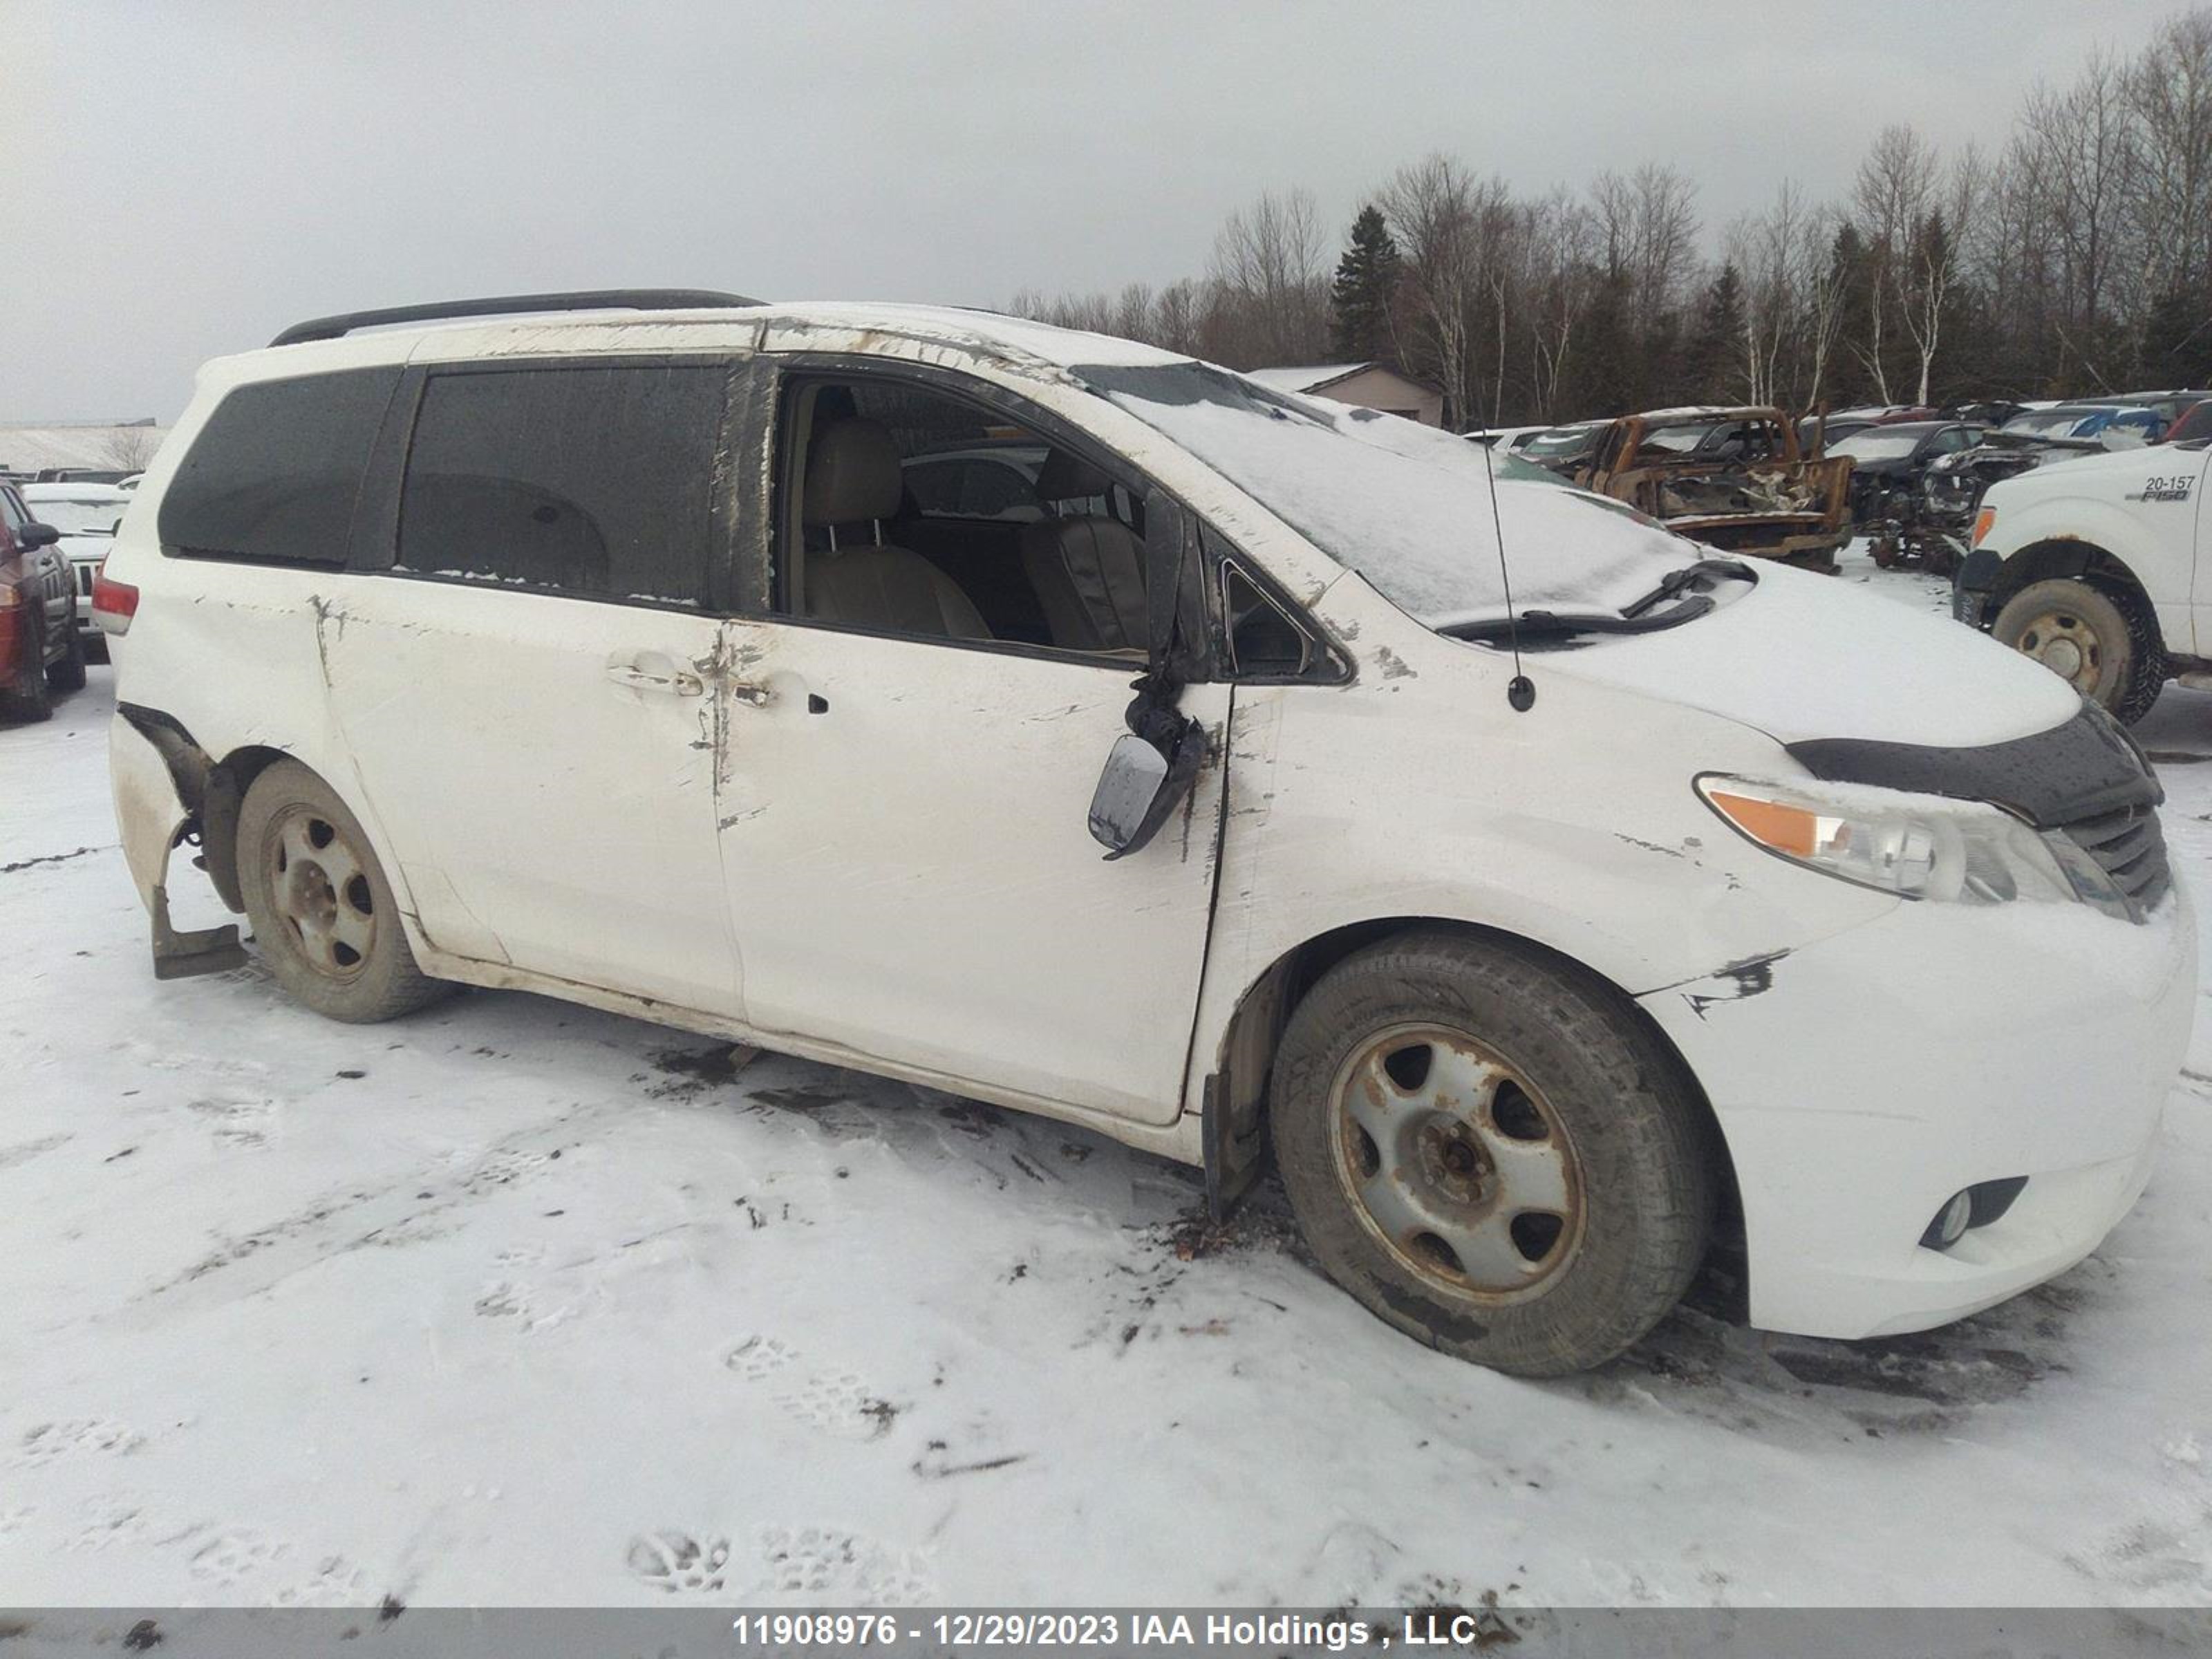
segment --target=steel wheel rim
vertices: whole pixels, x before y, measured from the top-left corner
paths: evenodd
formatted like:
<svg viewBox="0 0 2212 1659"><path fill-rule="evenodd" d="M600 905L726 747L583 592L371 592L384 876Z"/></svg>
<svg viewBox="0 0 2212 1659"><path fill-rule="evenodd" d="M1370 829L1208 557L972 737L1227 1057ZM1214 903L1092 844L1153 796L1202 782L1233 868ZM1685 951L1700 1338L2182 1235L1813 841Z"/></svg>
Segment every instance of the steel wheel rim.
<svg viewBox="0 0 2212 1659"><path fill-rule="evenodd" d="M373 884L368 878L365 858L333 820L307 805L289 806L271 822L264 842L264 872L276 913L297 952L316 973L337 981L351 981L366 968L375 946L378 923Z"/></svg>
<svg viewBox="0 0 2212 1659"><path fill-rule="evenodd" d="M1448 1295L1495 1307L1538 1295L1578 1255L1587 1224L1580 1160L1565 1124L1517 1066L1469 1034L1432 1024L1402 1024L1364 1039L1340 1067L1331 1092L1332 1139L1338 1182L1363 1225L1402 1268Z"/></svg>
<svg viewBox="0 0 2212 1659"><path fill-rule="evenodd" d="M2069 611L2050 611L2035 616L2018 636L2018 648L2086 694L2094 690L2101 673L2102 647L2094 631L2077 616Z"/></svg>

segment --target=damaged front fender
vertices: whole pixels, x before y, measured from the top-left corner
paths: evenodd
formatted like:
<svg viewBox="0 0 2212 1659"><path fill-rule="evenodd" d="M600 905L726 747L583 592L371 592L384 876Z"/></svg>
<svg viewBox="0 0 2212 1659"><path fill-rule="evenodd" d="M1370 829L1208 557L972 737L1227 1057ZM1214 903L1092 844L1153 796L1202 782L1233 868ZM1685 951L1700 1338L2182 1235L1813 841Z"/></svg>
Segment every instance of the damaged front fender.
<svg viewBox="0 0 2212 1659"><path fill-rule="evenodd" d="M197 823L195 812L181 797L168 762L151 738L119 714L112 723L109 746L110 772L119 836L127 865L151 920L153 962L156 978L166 980L222 971L243 965L246 957L235 925L179 932L171 923L166 879L170 854Z"/></svg>

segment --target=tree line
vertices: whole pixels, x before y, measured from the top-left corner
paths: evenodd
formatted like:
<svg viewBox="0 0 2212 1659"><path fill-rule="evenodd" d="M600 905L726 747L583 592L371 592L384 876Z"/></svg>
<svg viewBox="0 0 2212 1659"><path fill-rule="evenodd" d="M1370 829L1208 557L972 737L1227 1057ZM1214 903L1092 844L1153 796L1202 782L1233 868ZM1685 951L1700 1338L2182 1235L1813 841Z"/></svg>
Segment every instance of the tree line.
<svg viewBox="0 0 2212 1659"><path fill-rule="evenodd" d="M1308 191L1271 191L1225 220L1202 276L1109 294L1017 294L1008 309L1055 324L1125 336L1237 368L1381 360L1443 389L1449 424L1527 424L1684 403L1778 404L1790 409L2054 398L2212 382L2212 8L2169 20L2135 56L2097 53L2064 85L2039 83L2026 97L2003 143L1943 150L1908 124L1877 134L1841 198L1818 202L1785 179L1765 205L1707 233L1692 179L1661 161L1534 197L1443 153L1402 167L1373 190L1338 245Z"/></svg>

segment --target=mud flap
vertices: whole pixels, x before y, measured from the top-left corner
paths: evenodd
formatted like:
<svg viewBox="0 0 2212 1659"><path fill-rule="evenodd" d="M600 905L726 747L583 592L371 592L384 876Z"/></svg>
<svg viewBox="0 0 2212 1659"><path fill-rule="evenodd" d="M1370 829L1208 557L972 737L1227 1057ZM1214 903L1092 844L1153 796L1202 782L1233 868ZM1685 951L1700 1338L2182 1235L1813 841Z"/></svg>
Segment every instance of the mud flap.
<svg viewBox="0 0 2212 1659"><path fill-rule="evenodd" d="M171 923L165 885L155 886L150 900L154 969L156 980L171 980L225 971L246 965L248 959L235 924L224 924L211 928L179 932Z"/></svg>
<svg viewBox="0 0 2212 1659"><path fill-rule="evenodd" d="M1201 1129L1208 1217L1216 1224L1227 1220L1257 1180L1266 1161L1266 1137L1256 1121L1240 1130L1224 1097L1224 1076L1217 1073L1206 1078L1203 1093Z"/></svg>
<svg viewBox="0 0 2212 1659"><path fill-rule="evenodd" d="M118 832L126 862L151 920L151 947L155 978L167 980L223 971L245 965L247 958L235 925L180 932L172 925L165 880L171 853L187 834L192 822L166 762L151 740L120 715L111 726L109 757Z"/></svg>

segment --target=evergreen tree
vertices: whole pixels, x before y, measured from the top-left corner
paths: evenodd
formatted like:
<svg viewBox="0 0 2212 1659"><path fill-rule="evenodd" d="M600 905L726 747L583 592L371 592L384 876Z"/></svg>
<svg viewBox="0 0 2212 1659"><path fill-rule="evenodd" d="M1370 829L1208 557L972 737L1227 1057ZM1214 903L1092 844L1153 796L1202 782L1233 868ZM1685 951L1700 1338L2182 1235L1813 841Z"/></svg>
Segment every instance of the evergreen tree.
<svg viewBox="0 0 2212 1659"><path fill-rule="evenodd" d="M1332 285L1330 302L1333 349L1345 361L1390 361L1394 358L1391 314L1398 287L1401 265L1400 252L1380 210L1371 204L1362 207L1353 223L1350 240L1337 266Z"/></svg>
<svg viewBox="0 0 2212 1659"><path fill-rule="evenodd" d="M1844 408L1873 401L1875 395L1875 381L1860 349L1872 334L1875 276L1867 245L1854 224L1846 220L1838 229L1830 252L1831 283L1838 295L1839 316L1835 348L1830 362L1823 398L1831 408Z"/></svg>
<svg viewBox="0 0 2212 1659"><path fill-rule="evenodd" d="M1733 262L1724 263L1707 289L1687 355L1685 392L1695 400L1725 404L1737 401L1741 393L1741 362L1746 319L1745 300L1741 276Z"/></svg>

